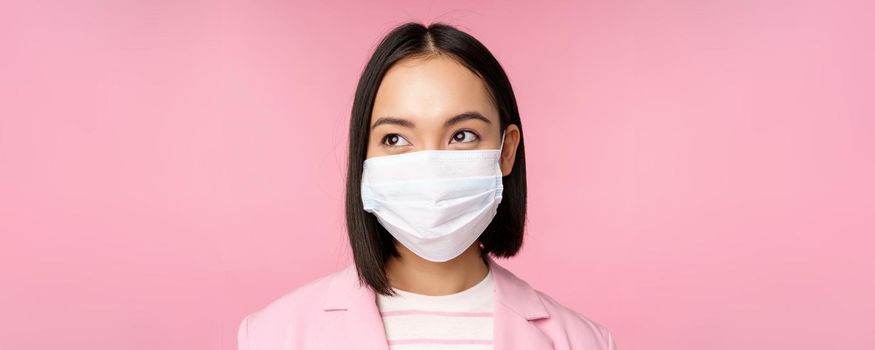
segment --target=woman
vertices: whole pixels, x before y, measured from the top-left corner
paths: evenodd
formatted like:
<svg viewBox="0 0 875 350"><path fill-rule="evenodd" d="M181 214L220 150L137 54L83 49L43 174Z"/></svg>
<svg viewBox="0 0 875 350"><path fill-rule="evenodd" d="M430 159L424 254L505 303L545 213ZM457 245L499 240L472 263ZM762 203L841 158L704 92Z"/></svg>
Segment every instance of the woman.
<svg viewBox="0 0 875 350"><path fill-rule="evenodd" d="M354 264L299 287L244 318L237 333L239 350L307 349L615 349L613 337L605 327L558 303L496 263L493 257L513 257L522 245L526 206L525 158L520 118L509 80L491 53L475 38L449 25L408 23L395 28L379 44L362 74L356 92L350 124L346 216Z"/></svg>

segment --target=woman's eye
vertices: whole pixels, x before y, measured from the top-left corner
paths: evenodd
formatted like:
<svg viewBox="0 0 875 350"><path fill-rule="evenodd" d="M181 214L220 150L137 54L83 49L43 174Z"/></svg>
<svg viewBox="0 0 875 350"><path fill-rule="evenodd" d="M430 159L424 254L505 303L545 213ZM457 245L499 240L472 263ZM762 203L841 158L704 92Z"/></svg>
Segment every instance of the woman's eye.
<svg viewBox="0 0 875 350"><path fill-rule="evenodd" d="M390 146L402 146L409 145L409 142L401 136L397 134L386 134L381 141L382 144Z"/></svg>
<svg viewBox="0 0 875 350"><path fill-rule="evenodd" d="M455 142L471 142L476 140L480 136L475 133L471 131L467 130L463 130L453 135L452 141Z"/></svg>

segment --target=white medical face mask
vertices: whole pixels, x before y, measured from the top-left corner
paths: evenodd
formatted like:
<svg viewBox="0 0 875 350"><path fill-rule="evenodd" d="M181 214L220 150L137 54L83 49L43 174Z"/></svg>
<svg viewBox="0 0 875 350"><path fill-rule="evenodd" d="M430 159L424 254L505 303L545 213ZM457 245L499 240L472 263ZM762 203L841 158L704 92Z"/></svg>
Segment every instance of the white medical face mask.
<svg viewBox="0 0 875 350"><path fill-rule="evenodd" d="M447 261L458 256L474 243L495 216L502 197L503 186L500 159L505 133L503 131L500 149L476 150L424 150L395 155L374 157L365 160L361 185L361 196L365 211L375 214L380 224L406 247L419 256L433 262Z"/></svg>

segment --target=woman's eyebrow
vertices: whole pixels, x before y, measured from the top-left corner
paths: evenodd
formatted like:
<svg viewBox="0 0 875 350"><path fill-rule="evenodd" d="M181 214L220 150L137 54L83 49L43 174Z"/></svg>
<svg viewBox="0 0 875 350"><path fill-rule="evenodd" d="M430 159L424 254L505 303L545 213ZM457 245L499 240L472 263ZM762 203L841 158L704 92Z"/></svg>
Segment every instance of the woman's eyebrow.
<svg viewBox="0 0 875 350"><path fill-rule="evenodd" d="M480 120L488 124L492 123L485 117L481 113L474 111L469 111L455 116L447 120L444 125L445 128L457 123L467 120L475 119Z"/></svg>
<svg viewBox="0 0 875 350"><path fill-rule="evenodd" d="M460 122L473 119L480 120L488 124L492 123L478 111L468 111L455 116L449 119L444 123L444 127L448 127ZM387 116L385 117L379 117L371 127L371 130L382 124L390 124L410 128L414 128L415 124L408 120L401 118Z"/></svg>
<svg viewBox="0 0 875 350"><path fill-rule="evenodd" d="M409 128L414 128L414 123L405 119L393 117L379 117L371 127L371 131L378 126L384 124L392 124L401 126Z"/></svg>

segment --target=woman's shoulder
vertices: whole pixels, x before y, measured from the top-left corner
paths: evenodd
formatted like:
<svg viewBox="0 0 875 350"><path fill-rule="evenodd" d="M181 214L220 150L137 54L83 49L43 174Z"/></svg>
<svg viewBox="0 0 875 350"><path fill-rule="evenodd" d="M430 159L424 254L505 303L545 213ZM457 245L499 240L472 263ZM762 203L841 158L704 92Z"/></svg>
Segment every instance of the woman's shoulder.
<svg viewBox="0 0 875 350"><path fill-rule="evenodd" d="M550 338L557 349L598 349L611 350L615 349L614 340L610 331L604 325L565 305L549 294L532 286L529 282L503 266L490 257L488 261L495 273L496 281L501 290L501 303L510 308L528 320L544 334Z"/></svg>
<svg viewBox="0 0 875 350"><path fill-rule="evenodd" d="M550 295L538 289L534 289L537 294L550 315L551 323L555 324L557 328L561 328L568 338L572 338L577 337L581 337L580 341L587 341L594 340L605 349L615 349L614 337L607 327L582 313L563 304ZM577 339L570 339L572 343L576 343Z"/></svg>
<svg viewBox="0 0 875 350"><path fill-rule="evenodd" d="M240 323L238 330L238 339L250 339L255 337L264 338L272 334L282 334L291 329L305 330L315 318L322 314L325 294L333 280L338 276L352 273L356 273L354 265L350 264L338 270L318 276L286 292L272 300L262 307L246 315Z"/></svg>
<svg viewBox="0 0 875 350"><path fill-rule="evenodd" d="M290 309L299 309L303 307L311 307L321 309L321 305L317 302L323 297L325 292L334 278L349 273L356 273L354 265L350 264L332 272L326 273L311 279L284 293L269 302L260 309L253 312L252 315L266 316L276 314L282 314L287 315Z"/></svg>

